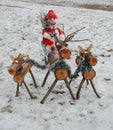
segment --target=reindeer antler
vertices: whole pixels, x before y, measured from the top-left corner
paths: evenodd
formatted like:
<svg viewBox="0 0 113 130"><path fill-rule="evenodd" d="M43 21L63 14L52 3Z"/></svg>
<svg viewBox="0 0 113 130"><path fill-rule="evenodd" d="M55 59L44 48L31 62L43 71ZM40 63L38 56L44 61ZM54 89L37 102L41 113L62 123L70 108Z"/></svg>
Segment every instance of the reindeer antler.
<svg viewBox="0 0 113 130"><path fill-rule="evenodd" d="M14 55L10 55L11 60L14 60L16 57ZM22 54L19 54L17 58L20 59L23 57Z"/></svg>
<svg viewBox="0 0 113 130"><path fill-rule="evenodd" d="M24 56L20 53L18 56L18 59L22 59L23 57Z"/></svg>
<svg viewBox="0 0 113 130"><path fill-rule="evenodd" d="M93 44L92 45L91 43L87 49L88 54L89 53L93 46Z"/></svg>
<svg viewBox="0 0 113 130"><path fill-rule="evenodd" d="M16 58L12 55L10 55L11 60L14 60Z"/></svg>
<svg viewBox="0 0 113 130"><path fill-rule="evenodd" d="M78 46L79 50L79 52L84 54L85 52L85 50L80 46Z"/></svg>
<svg viewBox="0 0 113 130"><path fill-rule="evenodd" d="M64 42L68 42L71 41L71 40L74 36L74 34L72 34L68 35L65 39Z"/></svg>

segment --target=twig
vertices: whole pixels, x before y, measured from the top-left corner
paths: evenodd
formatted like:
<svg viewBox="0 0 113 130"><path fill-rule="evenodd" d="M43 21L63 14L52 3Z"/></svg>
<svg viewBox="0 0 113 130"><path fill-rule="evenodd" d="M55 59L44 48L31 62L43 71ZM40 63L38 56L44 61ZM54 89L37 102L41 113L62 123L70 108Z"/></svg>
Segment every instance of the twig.
<svg viewBox="0 0 113 130"><path fill-rule="evenodd" d="M78 34L77 33L87 27L82 27L82 28L77 30L74 32L69 34L67 37L74 34Z"/></svg>
<svg viewBox="0 0 113 130"><path fill-rule="evenodd" d="M84 39L80 40L71 40L71 42L78 42L84 41L88 41L92 42L88 39Z"/></svg>

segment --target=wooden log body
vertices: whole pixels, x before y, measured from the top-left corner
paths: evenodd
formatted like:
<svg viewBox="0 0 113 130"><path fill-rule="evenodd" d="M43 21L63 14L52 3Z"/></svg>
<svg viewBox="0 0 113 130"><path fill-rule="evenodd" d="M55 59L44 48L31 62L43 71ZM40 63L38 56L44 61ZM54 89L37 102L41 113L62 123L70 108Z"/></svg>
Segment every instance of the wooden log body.
<svg viewBox="0 0 113 130"><path fill-rule="evenodd" d="M48 58L48 63L51 65L52 64L59 59L59 56L57 52L53 51L51 51L50 53L49 51Z"/></svg>
<svg viewBox="0 0 113 130"><path fill-rule="evenodd" d="M62 59L69 59L71 56L71 52L67 47L63 47L59 52L60 52L60 55Z"/></svg>
<svg viewBox="0 0 113 130"><path fill-rule="evenodd" d="M91 55L93 54L89 53L86 53L85 56L86 61L92 66L95 66L97 63L97 58Z"/></svg>
<svg viewBox="0 0 113 130"><path fill-rule="evenodd" d="M17 72L21 67L24 61L23 57L22 59L15 58L17 59L14 59L13 63L12 64L9 68L8 70L9 74L14 75L17 73Z"/></svg>
<svg viewBox="0 0 113 130"><path fill-rule="evenodd" d="M89 80L93 79L96 75L96 74L95 70L91 69L93 70L86 70L82 73L84 78L87 80Z"/></svg>
<svg viewBox="0 0 113 130"><path fill-rule="evenodd" d="M25 76L32 66L32 64L30 63L26 63L21 67L23 67L23 71L19 73L16 73L16 75L14 75L13 80L17 83L22 83L22 81L23 81Z"/></svg>
<svg viewBox="0 0 113 130"><path fill-rule="evenodd" d="M59 69L56 69L54 73L57 80L64 80L68 77L68 73L66 69L62 68L57 68Z"/></svg>

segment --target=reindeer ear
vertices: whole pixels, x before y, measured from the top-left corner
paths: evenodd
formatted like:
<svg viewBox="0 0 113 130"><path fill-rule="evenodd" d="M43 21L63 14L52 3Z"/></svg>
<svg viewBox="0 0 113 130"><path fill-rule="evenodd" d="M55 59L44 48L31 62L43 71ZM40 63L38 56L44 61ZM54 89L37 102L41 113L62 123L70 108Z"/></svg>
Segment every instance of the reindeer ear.
<svg viewBox="0 0 113 130"><path fill-rule="evenodd" d="M29 54L28 55L27 53L26 58L29 58Z"/></svg>
<svg viewBox="0 0 113 130"><path fill-rule="evenodd" d="M91 48L92 50L93 44L90 44L88 48L87 49L88 52L90 52Z"/></svg>
<svg viewBox="0 0 113 130"><path fill-rule="evenodd" d="M20 53L18 56L18 59L22 59L23 57L24 56Z"/></svg>
<svg viewBox="0 0 113 130"><path fill-rule="evenodd" d="M81 53L85 53L85 50L80 46L78 46L80 54Z"/></svg>
<svg viewBox="0 0 113 130"><path fill-rule="evenodd" d="M12 55L10 55L11 60L15 61L13 60L16 58Z"/></svg>
<svg viewBox="0 0 113 130"><path fill-rule="evenodd" d="M70 34L70 35L66 37L65 42L67 42L71 41L71 40L74 36L74 34Z"/></svg>

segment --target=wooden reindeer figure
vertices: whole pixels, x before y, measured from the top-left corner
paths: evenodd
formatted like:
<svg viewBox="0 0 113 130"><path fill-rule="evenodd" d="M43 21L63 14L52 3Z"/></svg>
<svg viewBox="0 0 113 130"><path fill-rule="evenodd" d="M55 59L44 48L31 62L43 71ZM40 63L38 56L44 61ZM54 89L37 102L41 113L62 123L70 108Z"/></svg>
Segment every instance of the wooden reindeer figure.
<svg viewBox="0 0 113 130"><path fill-rule="evenodd" d="M55 43L57 48L59 52L59 58L56 57L56 52L55 54L54 48L52 48L50 53L48 55L48 59L49 65L52 65L53 64L60 59L60 60L63 59L61 60L69 59L71 56L71 51L68 49L67 44L68 46L67 42L71 41L71 40L74 36L74 34L71 34L67 36L64 41L59 41L57 37ZM48 77L50 73L50 70L48 70L43 81L42 86L41 84L42 88L45 84Z"/></svg>
<svg viewBox="0 0 113 130"><path fill-rule="evenodd" d="M17 84L16 96L18 96L19 91L19 87L23 84L22 83L24 84L26 89L27 89L27 91L32 99L33 97L30 91L27 86L26 82L25 82L24 78L28 72L30 73L34 83L35 87L37 87L37 85L35 79L31 70L32 64L28 62L25 62L24 56L21 54L19 54L16 58L12 56L11 57L11 58L13 61L11 65L8 70L9 74L13 75L13 79ZM27 57L28 59L28 56Z"/></svg>
<svg viewBox="0 0 113 130"><path fill-rule="evenodd" d="M53 89L57 82L57 81L61 80L65 80L64 81L73 99L75 99L75 98L70 87L69 83L67 79L68 75L67 69L60 66L61 61L60 63L60 61L67 59L69 59L71 55L71 51L68 49L66 45L68 44L65 42L69 42L74 36L75 35L71 35L67 37L66 37L64 41L62 41L62 43L62 45L56 45L58 48L60 56L59 62L58 65L59 63L59 66L54 72L55 79L48 91L41 101L42 105L49 94ZM56 63L56 60L52 60L54 59L54 54L52 58L52 56L47 58L51 58L48 60L50 61L49 64L52 65L50 64ZM49 69L44 79L42 86L43 87L45 83L50 72L50 71ZM58 38L57 41L58 42L60 42L61 42L61 41L58 41ZM55 61L54 62L51 62L51 61ZM57 61L58 62L58 59Z"/></svg>
<svg viewBox="0 0 113 130"><path fill-rule="evenodd" d="M76 63L78 66L79 71L83 72L82 73L82 75L83 77L81 81L76 95L76 99L79 99L80 95L80 93L82 86L85 80L86 82L87 80L87 85L90 81L90 83L94 91L98 98L100 98L100 97L95 88L92 79L93 81L93 79L96 75L96 73L94 69L91 67L97 64L97 58L92 55L91 50L93 46L91 43L88 48L85 50L80 46L78 46L79 50L79 56L76 57Z"/></svg>

